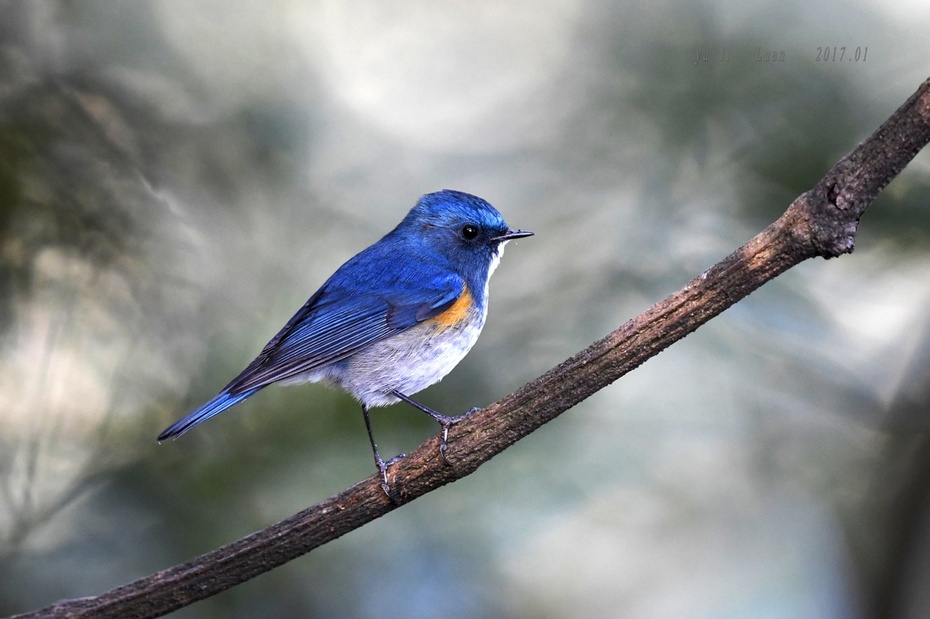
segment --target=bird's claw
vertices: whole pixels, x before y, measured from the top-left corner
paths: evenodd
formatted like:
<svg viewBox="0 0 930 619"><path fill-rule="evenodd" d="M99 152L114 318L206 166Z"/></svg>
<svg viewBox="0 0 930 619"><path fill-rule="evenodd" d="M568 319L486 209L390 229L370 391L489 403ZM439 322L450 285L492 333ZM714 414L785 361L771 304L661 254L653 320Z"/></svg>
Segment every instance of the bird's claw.
<svg viewBox="0 0 930 619"><path fill-rule="evenodd" d="M440 441L439 452L442 459L445 464L451 466L451 463L447 456L447 445L449 429L457 423L465 419L472 414L481 408L473 408L461 415L451 417L447 416L440 416L435 419L440 423L442 429Z"/></svg>
<svg viewBox="0 0 930 619"><path fill-rule="evenodd" d="M449 429L454 425L464 420L481 409L481 407L473 407L463 414L456 416L436 416L436 420L440 423L442 431L440 441L439 452L442 459L445 464L451 466L451 463L447 456L447 445Z"/></svg>
<svg viewBox="0 0 930 619"><path fill-rule="evenodd" d="M386 467L389 467L399 461L406 457L407 453L401 453L388 460L385 464Z"/></svg>
<svg viewBox="0 0 930 619"><path fill-rule="evenodd" d="M387 468L406 456L406 454L401 453L386 462L379 456L376 457L376 461L381 477L381 488L384 493L391 502L398 505L399 501L392 491L392 489L387 476Z"/></svg>
<svg viewBox="0 0 930 619"><path fill-rule="evenodd" d="M390 488L387 478L387 465L379 455L375 455L375 459L381 478L381 489L389 498L391 497Z"/></svg>
<svg viewBox="0 0 930 619"><path fill-rule="evenodd" d="M441 421L442 432L439 449L440 456L446 465L451 466L451 463L446 455L447 447L447 443L449 427L455 423L454 418L447 418L447 421Z"/></svg>

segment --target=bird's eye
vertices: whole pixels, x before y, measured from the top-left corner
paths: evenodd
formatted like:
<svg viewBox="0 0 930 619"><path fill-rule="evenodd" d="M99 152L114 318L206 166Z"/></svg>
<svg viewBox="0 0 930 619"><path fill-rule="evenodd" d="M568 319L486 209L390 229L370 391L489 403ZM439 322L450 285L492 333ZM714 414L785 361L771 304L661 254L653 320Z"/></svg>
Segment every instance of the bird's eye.
<svg viewBox="0 0 930 619"><path fill-rule="evenodd" d="M461 232L462 237L467 240L473 240L478 236L479 232L478 228L476 226L469 224L462 227Z"/></svg>

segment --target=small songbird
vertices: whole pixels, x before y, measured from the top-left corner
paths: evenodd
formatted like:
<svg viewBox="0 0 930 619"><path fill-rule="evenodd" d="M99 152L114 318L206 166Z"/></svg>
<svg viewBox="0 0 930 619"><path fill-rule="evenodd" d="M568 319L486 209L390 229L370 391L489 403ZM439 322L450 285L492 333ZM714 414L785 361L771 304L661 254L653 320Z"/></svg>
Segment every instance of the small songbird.
<svg viewBox="0 0 930 619"><path fill-rule="evenodd" d="M446 417L409 397L442 379L459 363L475 343L487 318L488 280L498 264L507 241L533 235L530 231L510 229L499 212L485 200L463 192L445 190L423 196L394 230L341 266L265 346L258 356L215 397L160 433L158 441L179 436L194 426L234 406L272 383L322 382L343 389L359 401L385 493L390 497L386 464L380 455L370 425L369 408L403 401L432 416L442 426L440 453L444 460L449 427L464 416Z"/></svg>

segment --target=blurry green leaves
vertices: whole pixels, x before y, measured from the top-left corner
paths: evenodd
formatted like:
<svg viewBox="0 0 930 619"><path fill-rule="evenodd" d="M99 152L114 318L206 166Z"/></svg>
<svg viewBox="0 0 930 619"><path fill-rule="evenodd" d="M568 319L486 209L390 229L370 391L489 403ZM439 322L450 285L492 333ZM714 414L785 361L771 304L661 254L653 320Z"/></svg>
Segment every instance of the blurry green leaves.
<svg viewBox="0 0 930 619"><path fill-rule="evenodd" d="M24 288L27 282L21 281L25 272L24 266L27 261L24 248L15 239L10 225L18 206L21 202L21 186L19 181L17 159L23 147L6 127L0 127L0 331L10 324L14 290Z"/></svg>
<svg viewBox="0 0 930 619"><path fill-rule="evenodd" d="M47 251L59 252L94 269L105 267L120 270L133 282L134 259L145 246L142 233L153 208L158 208L157 202L142 182L125 153L112 142L70 89L49 81L40 81L34 86L20 90L13 98L0 102L0 234L1 287L0 326L5 330L10 324L13 303L35 293L40 257ZM44 284L66 288L75 282L65 273L48 273Z"/></svg>
<svg viewBox="0 0 930 619"><path fill-rule="evenodd" d="M795 197L807 190L841 157L853 149L865 134L893 110L877 108L878 95L862 88L858 79L871 65L856 62L818 63L809 37L784 28L810 28L798 14L788 8L747 9L746 14L721 17L707 3L675 7L673 20L667 10L607 3L593 8L581 35L598 50L578 63L594 63L575 78L584 81L587 100L581 103L565 134L569 164L577 164L582 177L610 186L625 167L639 166L649 208L672 208L682 199L673 188L696 169L712 195L701 197L732 203L752 226L764 225L780 215ZM867 216L891 235L902 228L930 226L930 211L921 204L918 190L891 190L897 208L876 209ZM910 175L927 176L912 165L895 184L908 184ZM878 26L882 18L863 6L863 18ZM773 31L759 22L767 18L785 25ZM908 248L909 241L896 238L892 241ZM733 28L741 19L751 27Z"/></svg>

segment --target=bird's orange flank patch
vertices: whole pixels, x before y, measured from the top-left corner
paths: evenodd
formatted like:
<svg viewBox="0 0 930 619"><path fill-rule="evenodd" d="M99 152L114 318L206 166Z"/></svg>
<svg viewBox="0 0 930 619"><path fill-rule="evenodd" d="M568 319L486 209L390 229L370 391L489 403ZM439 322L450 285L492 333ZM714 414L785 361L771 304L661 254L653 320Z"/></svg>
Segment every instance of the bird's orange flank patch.
<svg viewBox="0 0 930 619"><path fill-rule="evenodd" d="M473 298L467 286L463 286L463 291L454 304L441 314L437 315L434 319L442 328L448 328L456 326L465 319L468 312L472 309L474 302Z"/></svg>

